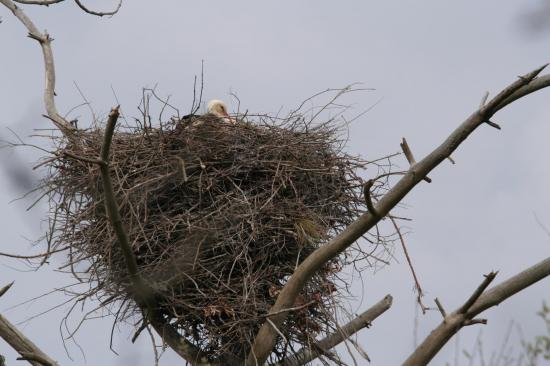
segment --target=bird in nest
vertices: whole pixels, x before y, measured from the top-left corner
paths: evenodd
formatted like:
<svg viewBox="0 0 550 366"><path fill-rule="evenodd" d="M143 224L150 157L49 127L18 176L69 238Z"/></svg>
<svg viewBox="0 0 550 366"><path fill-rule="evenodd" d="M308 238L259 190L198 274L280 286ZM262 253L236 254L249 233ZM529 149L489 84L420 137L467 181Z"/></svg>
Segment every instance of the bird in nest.
<svg viewBox="0 0 550 366"><path fill-rule="evenodd" d="M213 99L208 102L207 107L207 113L212 114L222 119L224 122L232 124L236 124L236 119L230 116L227 111L227 107L225 103L222 101L217 99Z"/></svg>
<svg viewBox="0 0 550 366"><path fill-rule="evenodd" d="M205 116L211 115L220 119L225 123L231 124L233 125L237 123L237 120L229 115L227 111L228 110L226 105L223 101L216 99L212 99L207 104L207 112ZM194 113L183 116L180 121L192 122L191 126L196 127L202 125L203 121L199 118L198 120L195 119L201 115L196 115Z"/></svg>

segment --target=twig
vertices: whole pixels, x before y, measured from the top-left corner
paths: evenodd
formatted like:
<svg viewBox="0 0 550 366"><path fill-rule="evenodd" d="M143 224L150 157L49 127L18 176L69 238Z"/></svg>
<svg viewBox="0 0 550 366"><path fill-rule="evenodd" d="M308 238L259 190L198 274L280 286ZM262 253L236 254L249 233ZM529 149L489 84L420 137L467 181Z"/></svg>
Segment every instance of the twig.
<svg viewBox="0 0 550 366"><path fill-rule="evenodd" d="M33 255L19 255L7 253L0 252L0 256L12 258L17 259L32 259L48 257L49 255L63 251L68 249L67 247L63 247L58 249L47 251L46 252Z"/></svg>
<svg viewBox="0 0 550 366"><path fill-rule="evenodd" d="M287 358L282 365L287 366L299 366L307 364L316 358L323 355L331 349L362 329L370 326L372 322L391 307L393 299L391 295L386 295L383 299L361 314L356 317L346 324L342 326L340 330L331 334L307 348L301 349L295 354Z"/></svg>
<svg viewBox="0 0 550 366"><path fill-rule="evenodd" d="M65 1L66 0L12 0L15 2L28 5L40 5L47 6Z"/></svg>
<svg viewBox="0 0 550 366"><path fill-rule="evenodd" d="M266 318L266 320L273 328L277 333L284 341L285 345L286 343L287 345L288 341L285 336L272 321L268 318Z"/></svg>
<svg viewBox="0 0 550 366"><path fill-rule="evenodd" d="M379 215L386 215L392 209L423 179L436 167L449 156L483 123L508 104L538 90L550 86L550 75L537 77L544 67L527 74L523 79L517 80L498 94L483 107L478 109L450 134L447 139L413 167L378 201L377 208ZM308 256L300 265L292 275L281 291L270 312L275 312L292 305L298 295L309 280L325 263L336 256L347 248L377 224L381 220L368 212L360 217L326 244L320 247ZM276 334L268 323L264 323L257 334L252 348L246 360L246 366L263 365L272 351L276 340ZM270 319L277 325L281 325L286 318L286 314L281 314Z"/></svg>
<svg viewBox="0 0 550 366"><path fill-rule="evenodd" d="M147 328L148 324L146 321L143 321L139 328L138 328L134 334L131 339L131 342L134 343L142 332L144 330Z"/></svg>
<svg viewBox="0 0 550 366"><path fill-rule="evenodd" d="M399 227L394 219L390 217L390 219L398 235L404 253L409 267L411 271L415 283L415 287L418 293L417 301L422 311L424 315L429 308L421 301L424 296L424 293L421 286L417 276L409 254L402 234Z"/></svg>
<svg viewBox="0 0 550 366"><path fill-rule="evenodd" d="M408 144L406 139L403 136L401 144L400 145L405 156L411 168L412 168L416 165L416 161ZM432 181L428 176L422 178L428 183L431 183Z"/></svg>
<svg viewBox="0 0 550 366"><path fill-rule="evenodd" d="M469 320L465 320L463 324L464 326L468 326L472 325L481 324L486 325L487 323L487 319L473 319Z"/></svg>
<svg viewBox="0 0 550 366"><path fill-rule="evenodd" d="M314 299L313 301L311 301L302 305L290 308L280 310L280 311L263 315L263 317L269 317L273 316L286 312L291 312L301 310L310 306L313 304L317 303L316 302Z"/></svg>
<svg viewBox="0 0 550 366"><path fill-rule="evenodd" d="M487 90L482 97L481 101L480 102L479 108L480 108L484 107L486 103L489 96L489 92Z"/></svg>
<svg viewBox="0 0 550 366"><path fill-rule="evenodd" d="M0 290L0 297L4 295L12 286L14 284L13 280L12 282L5 286L1 289Z"/></svg>
<svg viewBox="0 0 550 366"><path fill-rule="evenodd" d="M520 291L532 285L542 279L550 275L550 257L519 273L489 290L484 292L490 282L495 277L487 276L482 283L462 306L451 314L435 329L430 334L416 349L403 364L403 366L409 366L426 365L439 351L462 327L475 324L486 324L487 319L476 319L475 317L489 308L495 306Z"/></svg>
<svg viewBox="0 0 550 366"><path fill-rule="evenodd" d="M485 123L492 127L496 129L501 130L501 129L500 125L489 120L488 120L486 121L485 122Z"/></svg>
<svg viewBox="0 0 550 366"><path fill-rule="evenodd" d="M484 280L470 297L461 307L458 311L459 313L464 314L469 311L471 307L478 299L489 285L495 278L498 272L492 271L487 275L483 276L486 278Z"/></svg>
<svg viewBox="0 0 550 366"><path fill-rule="evenodd" d="M372 215L378 218L380 218L380 216L377 211L373 203L370 190L374 183L374 179L370 179L365 183L364 188L364 196L366 203L368 211L372 213Z"/></svg>
<svg viewBox="0 0 550 366"><path fill-rule="evenodd" d="M101 17L104 16L110 16L114 15L118 12L121 7L122 3L122 0L119 0L119 1L115 9L111 11L105 12L99 12L91 10L82 4L80 0L74 0L75 3L84 11L89 14Z"/></svg>
<svg viewBox="0 0 550 366"><path fill-rule="evenodd" d="M434 298L436 299L434 301L444 320L447 316L446 312L444 308L440 302L438 298Z"/></svg>
<svg viewBox="0 0 550 366"><path fill-rule="evenodd" d="M78 156L67 151L63 151L63 155L64 155L73 159L81 161L90 163L97 164L101 165L103 162L102 160L95 158L90 158L86 157Z"/></svg>

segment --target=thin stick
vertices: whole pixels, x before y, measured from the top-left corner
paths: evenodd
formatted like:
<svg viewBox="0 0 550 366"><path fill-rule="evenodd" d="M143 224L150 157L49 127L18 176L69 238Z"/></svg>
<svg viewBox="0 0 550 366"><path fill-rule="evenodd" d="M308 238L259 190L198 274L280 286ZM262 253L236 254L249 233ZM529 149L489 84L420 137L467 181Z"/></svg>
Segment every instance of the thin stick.
<svg viewBox="0 0 550 366"><path fill-rule="evenodd" d="M498 272L492 271L487 275L483 276L486 278L484 280L470 297L462 306L458 311L459 313L464 314L469 311L471 307L478 299L489 285L495 278Z"/></svg>
<svg viewBox="0 0 550 366"><path fill-rule="evenodd" d="M105 12L99 12L91 10L82 4L80 0L74 0L74 1L77 5L79 7L84 11L89 14L101 17L104 16L110 16L114 15L118 12L121 7L122 3L122 0L120 0L114 10Z"/></svg>
<svg viewBox="0 0 550 366"><path fill-rule="evenodd" d="M372 213L375 217L380 217L373 203L370 190L374 183L374 179L370 179L365 183L364 188L364 196L368 211Z"/></svg>
<svg viewBox="0 0 550 366"><path fill-rule="evenodd" d="M411 258L409 254L402 234L399 227L394 219L390 217L390 219L398 235L404 253L409 267L411 271L415 283L415 287L418 293L417 301L420 306L424 315L429 308L421 301L424 296L424 293L417 276Z"/></svg>

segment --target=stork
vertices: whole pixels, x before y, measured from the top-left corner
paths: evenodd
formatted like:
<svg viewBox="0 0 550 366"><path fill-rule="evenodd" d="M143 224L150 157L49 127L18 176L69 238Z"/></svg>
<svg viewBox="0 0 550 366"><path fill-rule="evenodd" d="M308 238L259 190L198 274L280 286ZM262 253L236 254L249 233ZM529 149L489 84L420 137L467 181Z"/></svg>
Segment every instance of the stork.
<svg viewBox="0 0 550 366"><path fill-rule="evenodd" d="M213 99L208 102L207 107L207 112L216 116L222 119L224 122L232 124L236 124L236 119L230 116L229 115L227 111L227 107L225 103L222 101L217 99Z"/></svg>

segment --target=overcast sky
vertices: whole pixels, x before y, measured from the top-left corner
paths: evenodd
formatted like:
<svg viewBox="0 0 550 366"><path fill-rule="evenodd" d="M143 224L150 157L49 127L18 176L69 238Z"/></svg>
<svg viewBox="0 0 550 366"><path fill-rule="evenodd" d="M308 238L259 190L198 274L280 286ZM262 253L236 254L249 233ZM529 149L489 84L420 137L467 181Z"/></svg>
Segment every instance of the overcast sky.
<svg viewBox="0 0 550 366"><path fill-rule="evenodd" d="M205 99L225 99L233 110L237 107L229 94L236 92L243 108L253 112L273 112L294 107L314 92L357 82L375 90L348 97L358 111L377 105L350 127L349 152L371 159L398 151L400 139L405 135L418 159L429 152L478 106L484 91L496 92L520 75L550 61L550 34L544 26L526 27L525 16L543 1L347 1L161 1L127 0L115 18L99 18L84 14L71 1L47 8L24 7L40 29L47 29L53 37L58 76L57 105L63 113L83 101L74 86L75 81L101 115L117 104L114 90L126 116L136 115L142 86L156 87L186 112L192 101L193 79L205 62ZM550 143L550 89L516 102L494 117L503 131L483 126L454 153L455 165L445 162L432 173L433 184L422 183L406 198L407 208L397 212L414 219L408 226L407 243L430 306L437 296L450 311L462 303L490 270L500 270L496 283L550 255L550 239L534 217L550 228ZM389 293L394 296L394 306L368 329L359 333L359 342L369 354L373 365L399 365L413 349L415 336L421 341L441 319L437 311L418 316L416 334L413 283L401 250L396 248L394 263L380 271L363 273L364 289L354 285L363 310ZM8 127L25 136L33 129L49 125L42 115L43 68L40 49L11 14L0 6L0 107L0 135L9 136ZM153 358L147 337L142 336L136 345L130 344L131 327L115 329L114 346L119 356L108 350L111 319L89 322L76 334L86 359L72 342L67 343L71 361L63 348L58 325L68 306L59 309L20 325L29 337L63 365L151 365ZM8 203L28 188L26 175L14 177L17 166L29 170L38 154L21 150L3 154L0 163L5 167L0 178L1 251L33 254L41 248L32 248L28 241L41 235L40 220L45 214L45 206L26 213L24 202ZM459 346L452 340L432 363L436 365L453 364L456 350L470 349L482 328L485 354L498 350L510 321L519 322L526 339L545 330L535 314L544 299L550 301L550 280L531 287L485 315L489 325L469 327L461 332ZM15 286L0 300L0 313L17 323L65 299L59 294L13 309L9 307L70 281L54 271L59 262L32 273L21 263L0 257L2 284L15 280ZM2 342L0 353L9 356L9 365L16 364L13 351ZM167 351L160 365L175 365L177 358ZM87 109L79 109L74 115L89 119ZM112 6L111 1L97 1L102 6Z"/></svg>

